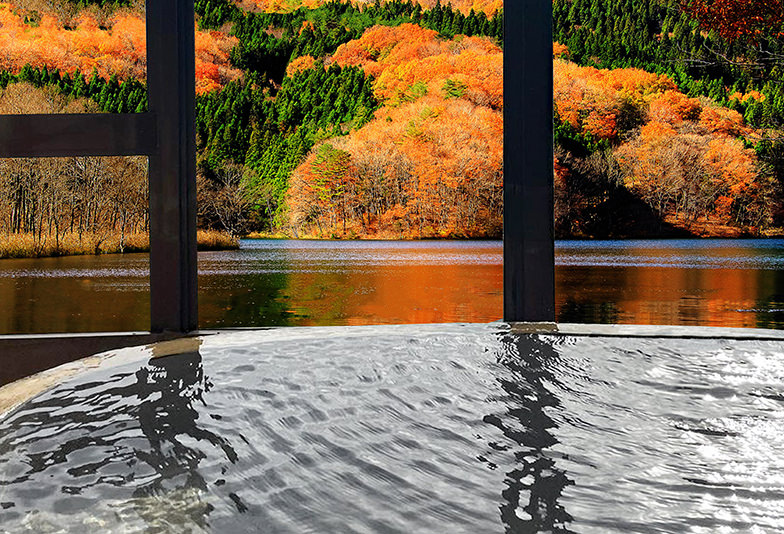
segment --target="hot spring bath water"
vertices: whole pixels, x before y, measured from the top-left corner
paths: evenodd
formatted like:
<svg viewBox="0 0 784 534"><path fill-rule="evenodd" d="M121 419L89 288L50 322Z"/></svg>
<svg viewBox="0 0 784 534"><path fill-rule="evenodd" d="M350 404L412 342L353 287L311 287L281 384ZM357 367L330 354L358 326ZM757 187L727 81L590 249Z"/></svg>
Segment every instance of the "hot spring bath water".
<svg viewBox="0 0 784 534"><path fill-rule="evenodd" d="M514 334L506 324L486 325L452 325L282 329L228 333L204 337L174 351L169 347L126 349L107 356L45 374L28 383L44 390L8 411L0 421L0 532L203 533L596 533L777 533L784 530L784 355L780 340L648 339Z"/></svg>

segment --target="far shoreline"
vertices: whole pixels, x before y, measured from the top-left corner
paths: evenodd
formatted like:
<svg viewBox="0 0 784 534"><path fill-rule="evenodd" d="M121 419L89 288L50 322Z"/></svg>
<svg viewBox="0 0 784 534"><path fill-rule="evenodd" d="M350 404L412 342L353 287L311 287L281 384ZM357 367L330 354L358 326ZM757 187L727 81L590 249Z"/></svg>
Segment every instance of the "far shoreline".
<svg viewBox="0 0 784 534"><path fill-rule="evenodd" d="M751 240L784 239L784 229L776 228L768 231L753 233L739 229L735 231L723 233L719 232L711 233L666 233L609 235L604 236L566 235L555 236L555 241L620 241L643 240L671 240L682 239L705 240L717 239L730 240ZM280 232L271 232L256 231L240 236L241 239L312 241L397 241L404 242L427 241L502 241L504 236L492 237L465 237L455 236L401 237L373 236L332 236L328 237L313 235L306 235L294 236Z"/></svg>
<svg viewBox="0 0 784 534"><path fill-rule="evenodd" d="M35 241L30 234L11 234L10 238L15 242L9 242L9 235L0 235L0 260L11 259L29 259L95 255L149 253L149 237L145 234L133 234L126 237L122 251L119 246L120 236L105 237L98 239L93 235L83 235L78 245L74 245L74 236L61 236L59 246L51 242L53 238L47 237L43 243ZM296 237L280 232L264 232L256 231L240 236L232 236L226 232L197 230L197 248L198 252L237 250L241 248L240 240L279 240L333 242L355 242L367 241L394 242L503 241L503 237L463 237L451 236L407 237L371 236L331 236L301 235ZM648 241L689 240L700 241L723 240L735 241L784 239L784 229L776 228L756 235L740 231L727 234L634 235L591 237L579 235L555 237L555 241L591 242L596 241Z"/></svg>

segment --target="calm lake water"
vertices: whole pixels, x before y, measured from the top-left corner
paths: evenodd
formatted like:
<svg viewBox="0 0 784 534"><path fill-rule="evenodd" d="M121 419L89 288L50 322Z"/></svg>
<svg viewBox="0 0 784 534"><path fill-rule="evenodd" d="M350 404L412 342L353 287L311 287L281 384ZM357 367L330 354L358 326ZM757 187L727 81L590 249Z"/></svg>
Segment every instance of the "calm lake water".
<svg viewBox="0 0 784 534"><path fill-rule="evenodd" d="M490 322L501 318L502 288L502 244L495 241L346 242L322 241L243 240L240 251L199 253L200 319L201 327L289 325L346 325L450 322ZM697 325L784 328L784 240L639 240L635 241L562 241L557 244L556 296L558 321L566 322ZM142 254L12 260L0 260L0 333L76 332L148 329L149 317L148 256Z"/></svg>

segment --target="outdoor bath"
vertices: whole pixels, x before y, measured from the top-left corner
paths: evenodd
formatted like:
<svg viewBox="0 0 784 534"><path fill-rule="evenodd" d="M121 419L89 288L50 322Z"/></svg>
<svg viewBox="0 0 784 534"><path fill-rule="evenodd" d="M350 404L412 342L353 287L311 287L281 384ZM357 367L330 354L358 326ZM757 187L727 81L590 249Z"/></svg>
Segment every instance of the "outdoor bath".
<svg viewBox="0 0 784 534"><path fill-rule="evenodd" d="M0 116L0 157L32 158L133 155L147 157L147 200L138 202L151 231L148 269L132 269L130 284L105 283L113 262L73 277L76 260L54 258L68 291L52 291L51 271L12 268L3 294L7 325L0 339L1 372L16 377L55 367L1 388L0 398L0 532L174 532L629 533L773 533L784 525L783 335L774 331L562 324L641 322L628 314L630 299L607 294L630 287L654 305L642 310L654 324L663 313L684 323L778 328L782 326L781 286L738 263L732 270L705 264L683 278L709 280L710 292L743 288L715 305L706 291L661 299L661 286L638 283L640 270L672 281L672 265L694 263L683 255L638 270L624 261L611 278L590 274L601 290L591 293L577 276L567 276L566 292L557 287L554 247L554 2L505 2L503 44L503 106L489 112L503 123L503 276L474 278L501 285L471 294L459 285L459 303L440 317L407 321L442 325L283 328L199 333L200 328L281 326L312 319L308 309L288 305L291 294L322 304L322 295L341 296L322 280L323 266L310 261L318 291L280 291L262 278L263 270L283 285L286 275L254 261L255 282L212 294L200 292L196 249L197 181L197 138L195 81L195 27L226 10L208 2L146 1L144 38L147 103L139 112ZM338 303L369 304L359 317L328 306L329 318L379 325L376 310L388 308L378 294L352 289ZM268 125L260 113L232 121L210 111L216 140L234 139L235 124ZM74 307L64 320L47 316L57 308L31 294L16 297L25 284ZM575 21L600 48L628 51L635 34L601 45L599 30ZM495 299L490 319L463 318L467 303ZM665 24L627 21L627 28L655 28L646 45L659 50ZM574 244L570 272L587 274L580 263L598 256ZM406 277L407 285L392 281L395 298L403 287L432 300L428 286ZM104 349L180 337L145 347L118 349L62 366L55 365ZM436 287L445 285L432 264L422 270ZM718 143L748 151L733 132ZM327 104L323 109L347 125L354 120ZM123 305L107 288L119 288L134 306ZM271 39L267 23L248 26ZM223 274L216 268L205 282L222 282ZM284 120L278 133L294 132L295 124ZM209 156L242 150L228 144ZM267 103L270 93L257 93L250 101ZM738 196L738 215L746 213L748 202ZM232 305L237 294L254 307ZM214 109L246 109L226 102ZM408 300L406 311L424 309ZM252 79L272 80L259 70ZM486 262L470 267L489 272Z"/></svg>
<svg viewBox="0 0 784 534"><path fill-rule="evenodd" d="M122 349L45 372L2 389L5 414L0 423L0 530L11 532L380 532L773 533L784 523L784 355L780 348L784 334L772 331L704 328L559 325L558 332L526 333L522 325L495 324L293 328L226 332L139 348Z"/></svg>

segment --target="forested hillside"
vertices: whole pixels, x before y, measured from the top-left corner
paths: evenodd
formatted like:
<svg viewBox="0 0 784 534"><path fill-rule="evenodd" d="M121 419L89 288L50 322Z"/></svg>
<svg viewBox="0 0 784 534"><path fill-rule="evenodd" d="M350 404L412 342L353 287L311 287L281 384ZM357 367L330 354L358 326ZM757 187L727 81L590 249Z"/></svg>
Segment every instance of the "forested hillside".
<svg viewBox="0 0 784 534"><path fill-rule="evenodd" d="M499 236L502 224L502 51L490 38L472 37L448 40L439 38L437 32L408 23L395 27L376 26L366 31L362 37L339 47L331 59L343 68L360 67L372 82L373 94L383 105L367 125L318 144L292 175L287 200L290 227L312 234L327 231L341 235L379 235L384 237Z"/></svg>
<svg viewBox="0 0 784 534"><path fill-rule="evenodd" d="M608 234L630 232L635 219L658 218L660 232L684 230L699 234L735 235L740 231L753 234L781 224L781 181L784 176L784 72L781 64L784 42L775 31L742 35L732 41L708 18L701 27L697 16L701 3L652 0L554 0L554 38L565 46L561 50L570 61L592 68L564 74L565 63L556 61L556 75L574 76L586 84L604 95L598 99L584 93L573 106L575 94L559 96L556 88L558 175L564 188L558 196L563 210L572 215L562 219L561 233ZM609 78L621 78L635 72L628 68L666 76L667 91L659 98L660 90L630 98L625 87L611 99L615 102L603 111L596 103L607 96ZM617 214L610 207L625 204L629 193L654 213L641 210Z"/></svg>
<svg viewBox="0 0 784 534"><path fill-rule="evenodd" d="M197 118L199 225L240 235L255 229L297 236L413 238L432 237L499 237L502 217L502 61L503 9L500 0L464 0L445 5L437 1L197 0ZM771 233L782 224L782 179L784 175L784 40L776 31L721 28L697 0L554 0L556 224L558 236L729 235ZM25 81L24 91L47 87L68 99L90 99L101 111L136 112L145 110L143 8L138 2L89 0L59 5L41 0L18 0L18 5L0 4L0 87ZM0 178L0 202L13 212L23 178ZM29 224L13 226L0 209L0 232L42 232L40 217L29 216ZM26 192L29 209L47 209Z"/></svg>

